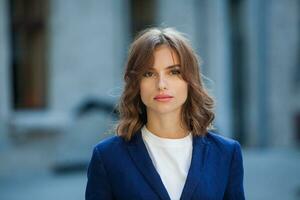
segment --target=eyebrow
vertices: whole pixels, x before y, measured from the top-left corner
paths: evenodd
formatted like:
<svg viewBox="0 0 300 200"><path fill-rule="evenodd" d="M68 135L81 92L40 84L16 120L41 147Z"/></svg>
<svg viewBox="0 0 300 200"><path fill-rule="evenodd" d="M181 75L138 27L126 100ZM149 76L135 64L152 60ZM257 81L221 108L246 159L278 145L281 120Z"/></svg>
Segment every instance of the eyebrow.
<svg viewBox="0 0 300 200"><path fill-rule="evenodd" d="M182 66L179 64L176 64L168 66L164 69L169 70L167 69L172 69L178 67L179 68ZM150 69L154 70L156 69L152 67Z"/></svg>

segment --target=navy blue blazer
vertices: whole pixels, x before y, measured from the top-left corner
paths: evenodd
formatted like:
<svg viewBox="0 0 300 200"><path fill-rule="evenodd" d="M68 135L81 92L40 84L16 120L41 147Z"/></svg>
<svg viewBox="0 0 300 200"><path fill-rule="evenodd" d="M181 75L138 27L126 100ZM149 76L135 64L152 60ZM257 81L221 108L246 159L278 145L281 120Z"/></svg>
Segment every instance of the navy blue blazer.
<svg viewBox="0 0 300 200"><path fill-rule="evenodd" d="M86 200L110 200L114 199L119 200L171 200L164 186L160 177L153 164L143 141L140 130L129 141L125 141L122 137L114 136L104 140L95 146L91 160L89 165L87 174L88 178L85 195ZM191 163L187 177L181 196L180 200L241 200L245 199L244 195L243 180L243 164L240 144L236 141L228 138L223 137L209 131L205 136L193 136L193 147Z"/></svg>

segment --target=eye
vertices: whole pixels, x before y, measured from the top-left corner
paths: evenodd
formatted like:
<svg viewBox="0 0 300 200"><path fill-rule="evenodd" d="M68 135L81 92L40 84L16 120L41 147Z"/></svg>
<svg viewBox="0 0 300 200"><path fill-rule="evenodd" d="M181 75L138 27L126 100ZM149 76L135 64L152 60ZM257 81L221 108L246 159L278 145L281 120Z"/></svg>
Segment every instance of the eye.
<svg viewBox="0 0 300 200"><path fill-rule="evenodd" d="M153 72L147 71L149 72L144 73L143 76L145 77L149 77L153 76Z"/></svg>
<svg viewBox="0 0 300 200"><path fill-rule="evenodd" d="M171 70L171 74L174 75L179 75L181 73L180 70L174 69L175 70Z"/></svg>

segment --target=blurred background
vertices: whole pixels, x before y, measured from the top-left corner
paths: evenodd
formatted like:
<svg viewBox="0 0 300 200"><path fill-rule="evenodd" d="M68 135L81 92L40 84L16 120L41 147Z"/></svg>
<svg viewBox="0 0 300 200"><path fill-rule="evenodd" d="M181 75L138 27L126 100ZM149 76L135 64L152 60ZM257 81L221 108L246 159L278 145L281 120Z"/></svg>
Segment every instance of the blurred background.
<svg viewBox="0 0 300 200"><path fill-rule="evenodd" d="M84 199L86 180L86 168L94 145L104 138L113 135L112 126L118 118L114 109L122 90L123 84L122 75L127 54L128 46L137 32L145 28L154 26L173 27L182 32L186 33L203 62L201 68L206 85L216 100L216 117L215 124L220 134L238 140L243 148L245 175L244 180L246 199L257 200L293 200L300 199L300 11L300 0L93 0L0 0L0 200L35 199Z"/></svg>

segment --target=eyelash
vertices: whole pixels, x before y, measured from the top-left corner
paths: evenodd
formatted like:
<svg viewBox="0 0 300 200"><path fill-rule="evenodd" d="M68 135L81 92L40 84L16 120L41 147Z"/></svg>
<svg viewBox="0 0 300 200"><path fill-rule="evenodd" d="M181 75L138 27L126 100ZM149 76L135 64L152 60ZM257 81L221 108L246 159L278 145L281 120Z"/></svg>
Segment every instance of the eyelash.
<svg viewBox="0 0 300 200"><path fill-rule="evenodd" d="M175 75L181 74L180 70L171 70L172 73L174 73L175 71Z"/></svg>
<svg viewBox="0 0 300 200"><path fill-rule="evenodd" d="M180 75L181 74L180 70L172 70L170 71L171 75ZM145 75L142 76L147 77L151 77L154 73L149 71L143 74ZM150 74L152 75L149 75Z"/></svg>
<svg viewBox="0 0 300 200"><path fill-rule="evenodd" d="M150 73L151 73L152 76L153 73L154 72L147 72L142 75L145 77L150 77L149 74Z"/></svg>

